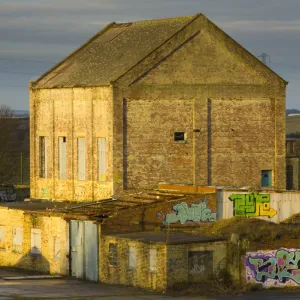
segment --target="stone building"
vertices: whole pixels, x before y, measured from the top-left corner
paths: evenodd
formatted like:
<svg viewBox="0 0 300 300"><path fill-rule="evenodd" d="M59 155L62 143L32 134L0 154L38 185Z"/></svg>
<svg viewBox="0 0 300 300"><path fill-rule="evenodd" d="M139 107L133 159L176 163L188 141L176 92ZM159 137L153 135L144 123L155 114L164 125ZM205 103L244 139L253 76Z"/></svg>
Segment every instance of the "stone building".
<svg viewBox="0 0 300 300"><path fill-rule="evenodd" d="M181 230L188 231L200 226L205 226L223 216L218 206L216 186L245 187L266 191L265 187L283 189L285 185L285 96L286 82L239 45L201 14L187 17L119 24L111 23L81 47L30 85L30 202L0 203L0 266L11 265L51 273L66 274L95 281L128 284L162 290L176 282L198 281L205 271L214 276L220 269L226 255L226 242L221 239L213 240L187 235L178 241L176 234ZM137 258L142 257L141 267L128 271L130 254ZM119 254L119 264L108 266L113 261L115 253ZM169 238L169 230L175 232L175 239ZM136 277L145 278L144 283ZM129 235L120 234L126 230ZM158 187L164 191L154 190Z"/></svg>
<svg viewBox="0 0 300 300"><path fill-rule="evenodd" d="M81 47L35 81L30 83L31 171L31 198L76 201L92 201L104 199L125 189L136 188L154 188L161 182L176 184L208 186L256 187L267 186L285 189L285 96L286 82L222 31L202 14L196 16L128 23L111 23Z"/></svg>
<svg viewBox="0 0 300 300"><path fill-rule="evenodd" d="M291 115L286 118L286 189L291 190L300 190L300 115Z"/></svg>

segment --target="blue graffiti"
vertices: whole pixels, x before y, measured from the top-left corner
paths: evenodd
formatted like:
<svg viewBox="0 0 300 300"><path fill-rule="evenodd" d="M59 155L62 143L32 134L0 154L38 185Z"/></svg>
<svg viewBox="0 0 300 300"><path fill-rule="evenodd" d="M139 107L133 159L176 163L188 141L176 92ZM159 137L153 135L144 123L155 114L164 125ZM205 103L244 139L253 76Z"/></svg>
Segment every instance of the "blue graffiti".
<svg viewBox="0 0 300 300"><path fill-rule="evenodd" d="M211 222L216 221L216 213L212 213L211 209L207 208L207 204L208 200L203 200L201 203L197 204L193 204L192 203L190 207L188 207L187 203L183 202L174 206L173 205L173 210L177 213L171 213L166 215L166 219L164 223L166 224L170 224L180 222L180 224L184 224L188 221L197 222L207 222L207 221Z"/></svg>

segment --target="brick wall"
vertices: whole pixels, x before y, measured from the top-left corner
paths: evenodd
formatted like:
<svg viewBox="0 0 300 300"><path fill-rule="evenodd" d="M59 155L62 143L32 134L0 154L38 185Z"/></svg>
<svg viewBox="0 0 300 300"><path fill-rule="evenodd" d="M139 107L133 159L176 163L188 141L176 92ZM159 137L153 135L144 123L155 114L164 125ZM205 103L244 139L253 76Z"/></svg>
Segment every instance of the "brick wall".
<svg viewBox="0 0 300 300"><path fill-rule="evenodd" d="M9 266L31 270L54 274L68 274L68 263L66 255L68 251L67 247L68 231L68 227L66 221L59 217L41 216L19 210L1 208L0 221L0 226L4 226L4 247L1 248L0 253L0 266ZM41 231L41 255L35 255L31 254L31 228L40 229ZM23 241L21 246L15 247L13 240L15 227L23 228ZM55 257L54 251L55 249L54 244L55 238L59 238L60 244L60 258Z"/></svg>
<svg viewBox="0 0 300 300"><path fill-rule="evenodd" d="M161 291L165 290L166 286L166 247L162 244L148 244L140 242L114 238L112 237L102 237L100 245L100 254L101 258L100 269L100 281L104 283L129 285L149 289ZM157 269L155 273L149 271L149 250L151 247L157 249ZM137 264L136 269L130 270L128 267L128 250L129 246L136 247L136 254ZM117 266L109 266L109 246L110 242L116 244L117 250Z"/></svg>
<svg viewBox="0 0 300 300"><path fill-rule="evenodd" d="M112 107L111 99L113 95L110 87L104 88L88 88L31 90L31 125L31 198L76 201L89 201L102 199L111 196L112 192ZM105 182L98 182L98 152L97 137L105 137L107 142L107 178ZM77 180L77 163L78 159L77 154L77 137L86 137L86 181ZM65 136L67 140L67 176L66 180L59 180L58 175L59 162L58 159L58 137ZM39 178L39 136L48 136L48 171L47 178Z"/></svg>

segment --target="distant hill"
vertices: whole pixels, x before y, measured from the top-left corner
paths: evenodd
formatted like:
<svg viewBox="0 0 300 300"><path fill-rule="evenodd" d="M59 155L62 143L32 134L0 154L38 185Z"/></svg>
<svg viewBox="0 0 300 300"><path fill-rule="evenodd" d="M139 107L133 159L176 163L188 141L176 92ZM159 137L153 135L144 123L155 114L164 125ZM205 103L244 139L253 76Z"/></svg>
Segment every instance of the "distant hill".
<svg viewBox="0 0 300 300"><path fill-rule="evenodd" d="M286 116L288 116L290 114L300 114L300 110L296 109L286 109Z"/></svg>
<svg viewBox="0 0 300 300"><path fill-rule="evenodd" d="M13 110L13 114L15 115L22 116L29 116L29 111L27 110Z"/></svg>

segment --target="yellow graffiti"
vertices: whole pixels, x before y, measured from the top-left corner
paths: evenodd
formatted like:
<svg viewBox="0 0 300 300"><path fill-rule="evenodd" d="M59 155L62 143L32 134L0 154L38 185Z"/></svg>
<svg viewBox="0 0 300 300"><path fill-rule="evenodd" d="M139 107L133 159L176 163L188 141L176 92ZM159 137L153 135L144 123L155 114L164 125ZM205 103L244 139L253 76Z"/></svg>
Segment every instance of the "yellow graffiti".
<svg viewBox="0 0 300 300"><path fill-rule="evenodd" d="M270 207L270 194L259 194L255 192L251 194L234 194L230 195L229 200L234 201L234 216L246 216L250 217L261 216L265 216L270 218L276 215L277 211Z"/></svg>

